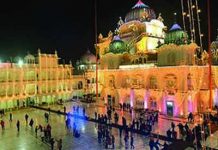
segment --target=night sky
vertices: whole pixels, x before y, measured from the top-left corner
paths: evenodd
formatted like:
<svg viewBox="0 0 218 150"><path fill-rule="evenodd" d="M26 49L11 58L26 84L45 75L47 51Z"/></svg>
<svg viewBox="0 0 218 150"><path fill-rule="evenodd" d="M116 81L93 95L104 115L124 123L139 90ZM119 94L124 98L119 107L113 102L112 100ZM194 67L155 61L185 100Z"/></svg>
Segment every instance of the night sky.
<svg viewBox="0 0 218 150"><path fill-rule="evenodd" d="M94 46L95 37L94 24L94 0L64 0L60 1L54 0L20 0L18 1L5 1L0 3L0 60L4 61L9 60L10 57L23 56L29 52L32 54L36 54L38 48L42 49L42 53L54 53L54 49L57 49L59 56L67 61L71 60L74 62L89 48L91 52L95 53ZM106 36L109 30L115 31L116 25L120 15L124 20L126 14L137 1L138 0L97 0L97 29L98 34L101 33ZM164 19L164 24L170 28L174 21L173 13L178 12L177 21L182 27L180 0L141 0L146 4L153 8L157 15L161 12ZM212 41L215 40L218 26L218 19L215 18L218 14L215 10L215 0L211 0ZM202 10L201 16L202 22L201 21L203 35L207 35L207 18L206 1L200 1L200 6ZM204 42L204 46L206 49L207 36L203 38Z"/></svg>

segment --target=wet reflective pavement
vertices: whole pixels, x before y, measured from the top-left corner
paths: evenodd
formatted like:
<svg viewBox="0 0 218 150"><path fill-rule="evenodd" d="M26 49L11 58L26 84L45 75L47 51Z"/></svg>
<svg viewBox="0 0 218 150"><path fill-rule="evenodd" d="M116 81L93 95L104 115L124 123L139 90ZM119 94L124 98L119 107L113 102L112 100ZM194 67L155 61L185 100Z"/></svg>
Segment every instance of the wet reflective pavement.
<svg viewBox="0 0 218 150"><path fill-rule="evenodd" d="M9 121L9 112L7 112L3 119L5 122L6 127L4 131L0 130L0 150L30 150L35 149L39 150L50 149L50 145L46 143L42 142L38 130L38 136L35 135L35 130L26 125L24 117L26 113L29 115L29 121L32 117L34 121L34 126L40 124L43 126L47 126L44 116L45 111L32 108L30 108L11 112L13 115L13 120L11 124ZM49 122L52 128L52 136L57 140L61 138L63 139L63 149L66 150L76 149L81 150L90 150L105 149L103 144L99 144L97 138L97 124L95 123L73 118L70 123L77 122L78 127L81 134L80 138L73 137L72 132L65 128L65 116L54 113L50 113L50 117ZM72 106L78 105L86 107L86 114L89 116L94 118L94 112L96 111L99 113L105 113L106 110L105 107L97 107L93 104L85 104L72 102L68 102L63 105L57 105L43 106L45 107L49 107L52 109L63 111L63 107L66 106L66 112L72 112ZM159 122L155 124L152 131L164 135L169 128L172 121L161 116L159 118ZM149 144L149 139L138 134L134 134L134 141L135 149L149 149L148 142ZM112 133L115 137L115 149L125 149L124 142L124 135L121 139L119 136L118 129L113 128ZM125 116L127 119L127 123L131 122L133 117L137 114L131 114L127 112L116 110L118 113L120 118L119 123L121 123L121 116ZM21 125L20 133L18 134L16 127L16 122L19 118ZM185 120L176 120L175 123L183 122ZM56 146L57 142L55 142L55 149L57 149ZM82 114L82 109L80 109L80 114ZM163 145L163 140L159 142Z"/></svg>

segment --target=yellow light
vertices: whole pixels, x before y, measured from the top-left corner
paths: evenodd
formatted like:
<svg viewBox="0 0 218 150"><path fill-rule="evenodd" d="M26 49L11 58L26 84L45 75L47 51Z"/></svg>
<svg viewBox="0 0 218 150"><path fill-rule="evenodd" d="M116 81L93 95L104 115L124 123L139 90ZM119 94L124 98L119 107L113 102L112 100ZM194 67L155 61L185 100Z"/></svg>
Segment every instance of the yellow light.
<svg viewBox="0 0 218 150"><path fill-rule="evenodd" d="M147 41L147 37L143 37L137 44L136 42L136 45L138 52L144 52L147 48L147 43L146 45Z"/></svg>
<svg viewBox="0 0 218 150"><path fill-rule="evenodd" d="M192 5L192 8L195 8L195 5Z"/></svg>
<svg viewBox="0 0 218 150"><path fill-rule="evenodd" d="M199 8L197 12L200 13L201 11Z"/></svg>
<svg viewBox="0 0 218 150"><path fill-rule="evenodd" d="M189 13L188 15L187 13L187 17L190 17Z"/></svg>
<svg viewBox="0 0 218 150"><path fill-rule="evenodd" d="M186 14L186 12L183 12L184 17Z"/></svg>
<svg viewBox="0 0 218 150"><path fill-rule="evenodd" d="M201 37L205 36L203 35L205 34L200 34Z"/></svg>

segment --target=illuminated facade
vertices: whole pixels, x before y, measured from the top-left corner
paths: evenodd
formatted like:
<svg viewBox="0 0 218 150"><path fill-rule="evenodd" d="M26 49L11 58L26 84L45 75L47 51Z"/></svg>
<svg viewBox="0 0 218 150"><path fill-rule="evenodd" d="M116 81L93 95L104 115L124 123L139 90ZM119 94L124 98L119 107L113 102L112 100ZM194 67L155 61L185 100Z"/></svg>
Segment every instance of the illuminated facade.
<svg viewBox="0 0 218 150"><path fill-rule="evenodd" d="M53 54L42 54L39 49L37 58L29 54L24 58L24 62L20 60L18 63L1 63L0 66L0 109L4 109L17 108L27 106L32 103L33 104L52 104L61 99L64 101L68 99L72 96L72 85L73 81L72 70L72 64L58 64L58 57L57 53Z"/></svg>
<svg viewBox="0 0 218 150"><path fill-rule="evenodd" d="M166 31L163 23L163 19L160 14L156 19L155 12L148 6L143 3L139 0L137 4L127 14L124 21L120 18L117 28L113 34L110 30L107 37L105 37L101 34L99 35L98 42L95 46L98 53L99 51L100 61L98 75L98 83L100 98L105 104L119 106L119 103L129 103L134 108L146 108L158 110L162 113L172 116L185 116L190 112L196 113L204 111L208 109L210 105L209 98L209 91L208 80L209 76L208 69L208 55L206 51L202 51L195 43L190 43L188 35L177 23L173 24L169 31ZM212 68L212 89L213 104L218 104L218 92L217 88L218 74L218 67L214 65ZM89 70L87 73L90 79L96 77L95 71ZM93 86L91 91L95 92L95 86Z"/></svg>

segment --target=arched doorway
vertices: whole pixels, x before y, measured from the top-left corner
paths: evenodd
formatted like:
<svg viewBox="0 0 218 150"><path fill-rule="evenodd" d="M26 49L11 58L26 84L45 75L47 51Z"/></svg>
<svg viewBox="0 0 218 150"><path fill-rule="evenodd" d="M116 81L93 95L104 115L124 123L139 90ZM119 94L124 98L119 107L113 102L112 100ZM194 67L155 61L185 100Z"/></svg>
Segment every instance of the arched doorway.
<svg viewBox="0 0 218 150"><path fill-rule="evenodd" d="M144 100L143 96L137 96L135 101L135 105L134 105L136 109L144 109Z"/></svg>
<svg viewBox="0 0 218 150"><path fill-rule="evenodd" d="M116 106L114 105L118 106L119 100L119 94L117 90L116 89L112 89L106 88L108 89L104 89L101 95L102 95L102 97L105 102L105 104L107 104L111 106Z"/></svg>
<svg viewBox="0 0 218 150"><path fill-rule="evenodd" d="M154 110L158 110L157 103L157 99L154 97L150 97L149 100L149 107L147 108Z"/></svg>

